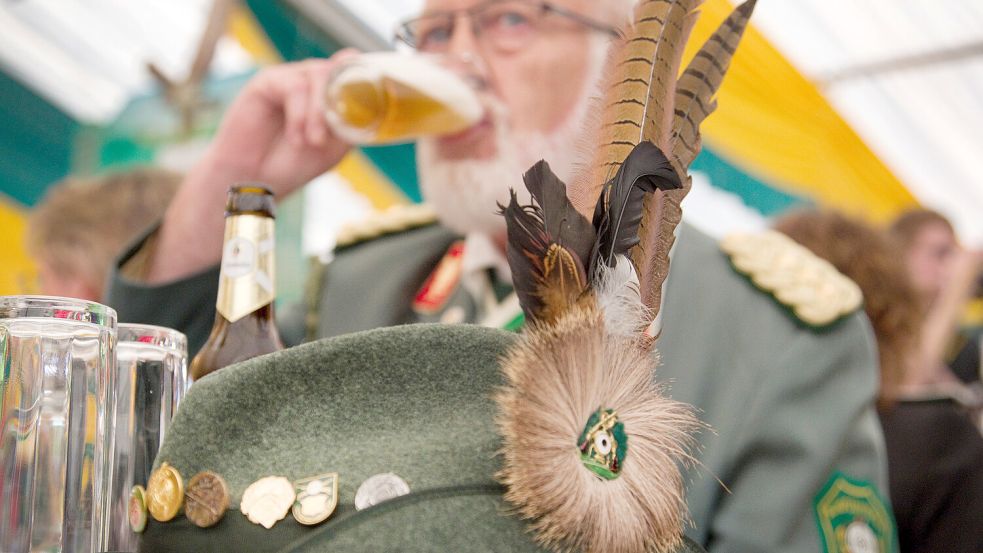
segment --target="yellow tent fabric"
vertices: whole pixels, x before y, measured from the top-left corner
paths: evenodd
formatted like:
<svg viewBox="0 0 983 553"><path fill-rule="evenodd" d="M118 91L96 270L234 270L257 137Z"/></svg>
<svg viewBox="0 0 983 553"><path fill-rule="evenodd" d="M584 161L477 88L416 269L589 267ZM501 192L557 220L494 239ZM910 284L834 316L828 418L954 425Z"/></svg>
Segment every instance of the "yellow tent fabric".
<svg viewBox="0 0 983 553"><path fill-rule="evenodd" d="M0 273L0 295L9 295L31 293L36 292L36 268L24 249L24 233L26 222L25 213L0 197L0 235L4 236L5 245L3 249L2 260L4 268Z"/></svg>
<svg viewBox="0 0 983 553"><path fill-rule="evenodd" d="M717 153L763 181L792 193L812 198L818 203L878 222L890 219L900 211L917 203L913 196L830 105L813 83L800 73L752 25L747 30L718 96L718 109L703 125L704 142ZM727 0L708 0L701 8L702 13L693 31L684 60L684 65L734 8Z"/></svg>

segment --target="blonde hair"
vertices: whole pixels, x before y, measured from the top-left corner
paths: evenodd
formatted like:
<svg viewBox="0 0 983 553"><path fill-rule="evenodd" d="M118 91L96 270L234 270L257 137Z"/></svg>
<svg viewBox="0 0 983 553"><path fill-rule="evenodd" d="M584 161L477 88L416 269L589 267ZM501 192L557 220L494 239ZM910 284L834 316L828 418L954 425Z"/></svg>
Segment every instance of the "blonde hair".
<svg viewBox="0 0 983 553"><path fill-rule="evenodd" d="M26 233L26 247L29 254L55 271L83 279L97 289L102 287L111 264L122 248L135 238L139 233L161 217L180 183L181 176L174 172L153 168L139 168L87 178L68 177L52 186L41 203L34 208L28 218Z"/></svg>
<svg viewBox="0 0 983 553"><path fill-rule="evenodd" d="M916 354L922 318L922 312L918 297L910 281L899 246L885 232L835 212L799 212L784 217L775 223L775 227L822 258L830 262L842 273L856 282L863 292L866 312L872 324L876 336L880 360L881 385L879 402L882 407L890 406L895 399L909 359Z"/></svg>

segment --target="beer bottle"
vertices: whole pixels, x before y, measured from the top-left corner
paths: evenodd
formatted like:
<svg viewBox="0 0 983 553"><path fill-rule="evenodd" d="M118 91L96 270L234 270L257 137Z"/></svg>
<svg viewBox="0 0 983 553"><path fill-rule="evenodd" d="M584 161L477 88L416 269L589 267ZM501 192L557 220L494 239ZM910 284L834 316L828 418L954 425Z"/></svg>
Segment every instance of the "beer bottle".
<svg viewBox="0 0 983 553"><path fill-rule="evenodd" d="M259 185L236 186L229 190L226 208L224 242L214 325L207 341L192 361L190 368L192 378L197 380L227 365L284 348L274 322L274 197L271 191Z"/></svg>

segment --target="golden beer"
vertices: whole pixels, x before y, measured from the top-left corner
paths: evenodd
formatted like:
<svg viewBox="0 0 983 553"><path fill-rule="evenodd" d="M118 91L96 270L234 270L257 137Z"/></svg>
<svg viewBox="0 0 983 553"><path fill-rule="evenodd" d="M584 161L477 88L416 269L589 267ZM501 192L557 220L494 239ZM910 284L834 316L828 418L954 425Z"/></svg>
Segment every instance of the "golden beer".
<svg viewBox="0 0 983 553"><path fill-rule="evenodd" d="M422 136L451 134L465 130L480 121L483 115L483 110L476 93L460 76L426 57L417 55L386 53L363 54L347 62L333 75L326 88L325 99L325 115L335 134L346 141L358 144L379 144L411 141Z"/></svg>

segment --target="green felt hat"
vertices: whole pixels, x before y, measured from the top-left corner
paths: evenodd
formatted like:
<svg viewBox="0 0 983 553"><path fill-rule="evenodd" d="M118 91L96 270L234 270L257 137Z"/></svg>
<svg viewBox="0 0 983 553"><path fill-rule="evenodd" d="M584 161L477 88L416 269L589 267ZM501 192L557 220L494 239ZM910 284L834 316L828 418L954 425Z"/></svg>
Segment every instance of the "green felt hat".
<svg viewBox="0 0 983 553"><path fill-rule="evenodd" d="M474 326L413 325L369 331L311 343L228 367L195 383L173 420L155 463L172 465L187 480L200 471L213 471L225 479L231 499L229 511L213 528L199 528L181 515L166 524L150 519L141 540L140 551L276 552L281 551L401 551L539 551L525 522L512 515L494 475L499 468L501 440L496 431L492 395L502 383L498 362L515 338L514 334ZM292 481L330 472L339 473L338 506L330 518L316 526L302 526L289 514L269 530L251 522L238 510L244 489L265 476L282 476ZM356 489L372 475L394 473L407 482L411 493L362 510L354 508ZM688 541L679 552L703 551Z"/></svg>

